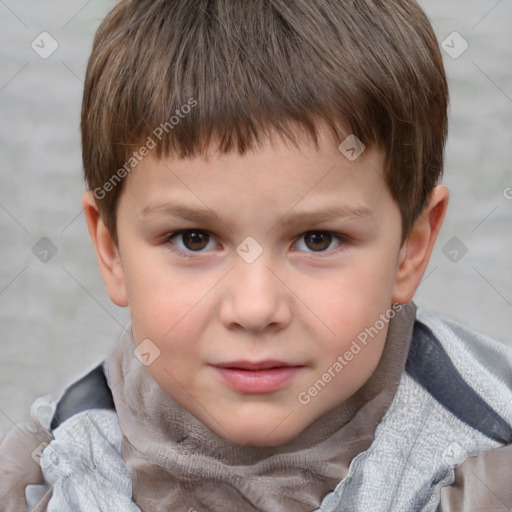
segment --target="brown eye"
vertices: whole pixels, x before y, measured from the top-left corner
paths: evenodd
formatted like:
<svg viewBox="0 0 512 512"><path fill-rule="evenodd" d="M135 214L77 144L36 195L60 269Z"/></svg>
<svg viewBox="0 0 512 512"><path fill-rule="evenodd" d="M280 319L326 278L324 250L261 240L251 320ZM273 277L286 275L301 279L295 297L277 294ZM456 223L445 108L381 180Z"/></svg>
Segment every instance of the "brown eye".
<svg viewBox="0 0 512 512"><path fill-rule="evenodd" d="M199 231L189 231L182 234L183 239L183 243L187 249L195 251L204 249L209 241L209 235L203 232Z"/></svg>
<svg viewBox="0 0 512 512"><path fill-rule="evenodd" d="M176 232L169 236L168 241L170 244L175 246L183 252L203 252L204 248L214 249L216 245L215 242L207 232L200 230L190 229ZM210 242L213 246L207 247Z"/></svg>
<svg viewBox="0 0 512 512"><path fill-rule="evenodd" d="M333 238L331 234L327 232L309 232L304 235L305 245L310 249L314 251L325 251L331 244Z"/></svg>

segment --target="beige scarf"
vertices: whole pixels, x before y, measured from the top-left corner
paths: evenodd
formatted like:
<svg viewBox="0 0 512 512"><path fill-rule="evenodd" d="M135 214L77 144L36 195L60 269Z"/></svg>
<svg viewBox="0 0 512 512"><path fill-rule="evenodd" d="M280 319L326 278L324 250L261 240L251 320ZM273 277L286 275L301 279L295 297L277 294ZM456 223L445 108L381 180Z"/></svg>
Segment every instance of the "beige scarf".
<svg viewBox="0 0 512 512"><path fill-rule="evenodd" d="M124 335L107 360L108 377L122 432L122 456L132 477L134 502L145 512L180 510L185 512L204 511L241 512L245 511L280 512L314 511L346 475L352 458L370 446L377 425L388 408L397 388L404 368L416 314L416 306L410 302L391 320L385 348L377 369L367 383L347 401L320 417L296 438L281 446L259 447L239 446L227 441L211 431L164 392L146 369L134 356L135 343L130 334Z"/></svg>

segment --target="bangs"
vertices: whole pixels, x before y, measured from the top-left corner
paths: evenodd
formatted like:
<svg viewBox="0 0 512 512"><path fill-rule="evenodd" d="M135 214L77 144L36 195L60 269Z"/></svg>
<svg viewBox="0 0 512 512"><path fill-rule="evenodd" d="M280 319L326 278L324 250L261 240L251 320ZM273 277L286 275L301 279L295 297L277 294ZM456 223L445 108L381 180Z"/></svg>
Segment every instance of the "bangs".
<svg viewBox="0 0 512 512"><path fill-rule="evenodd" d="M340 142L351 132L366 144L376 143L375 125L385 118L379 103L369 93L377 84L362 84L361 76L354 76L364 45L356 49L338 22L334 25L303 3L275 5L271 2L256 0L248 3L232 1L196 2L166 2L167 14L163 18L159 2L148 2L145 17L135 23L137 12L127 13L120 33L110 34L110 45L123 46L111 71L97 87L110 92L104 99L107 116L101 121L126 158L150 137L158 139L155 153L159 158L165 156L194 157L213 145L222 153L237 151L242 154L260 144L273 133L278 133L297 145L296 130L297 126L316 143L319 124L326 125ZM310 24L297 31L297 19L307 16Z"/></svg>
<svg viewBox="0 0 512 512"><path fill-rule="evenodd" d="M112 10L97 32L87 72L81 121L85 177L90 190L96 188L142 150L159 158L174 156L185 158L206 154L212 147L222 153L251 151L277 134L300 146L299 132L318 145L319 126L326 126L339 144L352 133L367 146L382 146L386 157L386 180L399 204L404 200L399 189L407 190L408 218L415 215L441 172L446 124L447 86L437 41L427 18L415 2L290 0L123 0ZM113 216L119 185L99 203L102 214ZM424 163L431 167L433 179L424 183Z"/></svg>

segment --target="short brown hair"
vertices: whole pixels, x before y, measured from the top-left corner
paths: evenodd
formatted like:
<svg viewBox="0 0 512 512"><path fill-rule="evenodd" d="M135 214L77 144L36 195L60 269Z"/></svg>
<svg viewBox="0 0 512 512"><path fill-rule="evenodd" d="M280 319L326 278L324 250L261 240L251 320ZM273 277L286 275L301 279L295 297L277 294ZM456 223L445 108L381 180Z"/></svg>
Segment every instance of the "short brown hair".
<svg viewBox="0 0 512 512"><path fill-rule="evenodd" d="M319 122L326 124L340 141L352 132L367 146L375 145L385 151L385 181L401 210L404 240L442 174L447 128L448 87L441 52L430 22L415 0L121 0L102 22L96 34L86 76L81 121L84 174L88 188L94 190L102 218L116 240L116 205L123 179L134 165L137 150L149 140L157 127L167 127L153 150L158 158L168 156L191 157L205 152L214 143L222 153L238 150L241 154L261 143L273 130L294 142L294 128L300 127L317 143ZM194 99L196 107L170 126L169 120L182 107Z"/></svg>

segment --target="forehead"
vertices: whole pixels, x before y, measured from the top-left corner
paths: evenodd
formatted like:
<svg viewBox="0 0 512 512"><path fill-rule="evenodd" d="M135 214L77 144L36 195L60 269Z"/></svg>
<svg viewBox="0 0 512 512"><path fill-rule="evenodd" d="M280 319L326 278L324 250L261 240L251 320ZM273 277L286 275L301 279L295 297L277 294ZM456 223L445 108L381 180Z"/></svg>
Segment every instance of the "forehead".
<svg viewBox="0 0 512 512"><path fill-rule="evenodd" d="M242 155L234 152L225 154L215 153L184 159L172 157L157 159L152 155L148 156L134 168L125 184L124 201L128 201L138 217L161 216L172 212L193 218L195 209L199 220L210 211L227 212L231 217L249 212L254 215L273 212L283 218L289 217L292 211L302 210L304 216L311 215L320 207L329 209L331 217L338 214L355 219L378 214L379 209L389 203L391 197L384 180L384 154L376 148L368 148L356 159L347 158L346 147L323 135L319 140L318 147L306 139L295 145L281 138L267 139L260 147Z"/></svg>

